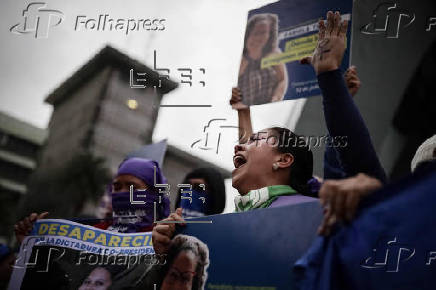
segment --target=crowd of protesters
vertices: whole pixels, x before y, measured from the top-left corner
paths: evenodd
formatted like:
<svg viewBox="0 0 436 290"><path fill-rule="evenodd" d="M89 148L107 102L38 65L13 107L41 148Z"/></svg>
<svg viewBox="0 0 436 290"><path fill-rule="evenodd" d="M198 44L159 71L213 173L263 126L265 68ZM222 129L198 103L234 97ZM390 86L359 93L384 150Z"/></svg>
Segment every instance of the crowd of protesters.
<svg viewBox="0 0 436 290"><path fill-rule="evenodd" d="M334 138L347 135L347 146L326 146L324 160L324 176L322 180L313 174L313 155L308 145L291 141L301 137L288 129L280 127L270 127L254 132L251 125L250 108L243 104L240 88L233 88L230 104L238 112L240 142L234 148L232 185L239 193L235 199L235 212L251 211L260 208L278 207L318 199L324 210L324 217L319 228L319 235L329 236L337 224L352 222L361 201L387 184L388 180L375 151L369 132L353 98L360 86L356 68L351 66L344 75L339 69L345 50L345 38L348 27L347 20L342 21L340 14L329 11L325 21L320 19L318 44L312 57L303 58L300 63L312 66L317 76L322 95L324 116L329 136ZM188 243L190 251L183 254L193 261L189 272L202 274L197 265L208 265L201 241L187 242L183 236L174 236L176 225L174 221L183 222L186 218L223 213L225 204L225 191L223 177L213 168L203 168L195 170L186 176L182 183L188 185L190 194L181 187L176 200L176 211L170 214L170 199L155 185L168 183L157 161L139 158L130 158L121 163L111 185L111 198L112 218L93 225L98 228L124 233L152 231L153 245L156 254L166 254L174 252L174 243ZM436 161L436 135L419 147L411 166L414 171ZM29 234L35 221L49 216L47 212L39 214L33 213L15 225L16 238L19 243ZM181 256L177 251L167 269L168 275L163 278L163 289L170 289L179 277L171 267ZM135 194L147 191L145 204L131 204L129 199L132 188ZM190 278L191 289L202 289L205 277ZM106 273L102 267L90 273L80 289L91 283L97 273ZM10 261L11 253L2 247L1 261ZM153 204L158 206L154 217ZM169 221L156 225L155 221ZM112 283L108 273L107 284ZM195 258L192 253L203 258Z"/></svg>
<svg viewBox="0 0 436 290"><path fill-rule="evenodd" d="M296 144L288 141L299 137L287 128L272 127L253 133L250 117L250 109L242 103L241 91L237 88L233 89L230 103L238 112L241 143L235 146L233 159L235 168L232 174L232 185L241 194L235 198L235 211L239 212L261 208L277 207L302 202L309 199L318 198L324 209L324 217L319 229L319 235L329 236L336 224L352 222L361 201L387 184L388 180L375 151L369 132L361 115L352 98L361 86L355 68L351 67L343 76L339 69L345 49L345 37L348 25L346 20L342 21L339 13L328 12L326 23L320 19L318 45L312 57L303 58L300 63L312 65L315 71L322 94L324 114L329 135L334 138L347 135L347 146L341 147L326 146L324 161L324 181L320 184L313 174L313 160L312 153L306 144ZM436 161L436 135L419 146L412 162L412 169L427 167ZM175 230L175 223L160 224L153 228L153 242L156 253L167 253ZM179 210L167 217L166 221L184 221Z"/></svg>

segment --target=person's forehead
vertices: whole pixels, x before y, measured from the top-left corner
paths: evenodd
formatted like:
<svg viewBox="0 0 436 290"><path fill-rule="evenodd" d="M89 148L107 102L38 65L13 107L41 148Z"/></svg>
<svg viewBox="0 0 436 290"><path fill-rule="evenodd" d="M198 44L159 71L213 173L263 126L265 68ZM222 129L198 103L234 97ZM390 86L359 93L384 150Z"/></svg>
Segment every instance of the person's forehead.
<svg viewBox="0 0 436 290"><path fill-rule="evenodd" d="M270 129L265 129L261 130L252 134L252 136L264 137L272 135L276 135L278 134L274 131Z"/></svg>
<svg viewBox="0 0 436 290"><path fill-rule="evenodd" d="M266 19L260 19L262 20L258 20L255 24L255 26L267 26L269 25L269 21Z"/></svg>
<svg viewBox="0 0 436 290"><path fill-rule="evenodd" d="M173 264L176 268L177 269L181 271L186 271L186 268L190 267L194 267L195 269L195 263L196 265L198 259L196 255L190 250L182 250L177 256Z"/></svg>
<svg viewBox="0 0 436 290"><path fill-rule="evenodd" d="M206 182L207 181L203 178L190 178L186 181L188 181L188 183L193 184L205 184Z"/></svg>
<svg viewBox="0 0 436 290"><path fill-rule="evenodd" d="M122 182L142 183L144 183L144 181L140 179L135 176L128 174L124 174L116 177L113 181L113 183Z"/></svg>
<svg viewBox="0 0 436 290"><path fill-rule="evenodd" d="M97 268L92 271L91 276L108 276L109 274L109 272L105 269L101 268Z"/></svg>

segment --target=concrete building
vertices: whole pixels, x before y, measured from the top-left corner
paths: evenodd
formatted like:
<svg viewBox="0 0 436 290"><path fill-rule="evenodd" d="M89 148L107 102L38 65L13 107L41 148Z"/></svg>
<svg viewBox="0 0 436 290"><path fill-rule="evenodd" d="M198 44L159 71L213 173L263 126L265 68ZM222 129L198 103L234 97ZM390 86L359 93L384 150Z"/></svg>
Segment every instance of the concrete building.
<svg viewBox="0 0 436 290"><path fill-rule="evenodd" d="M53 106L53 112L48 127L49 135L41 155L41 159L38 170L43 170L49 168L57 168L70 159L77 153L87 151L96 156L100 156L106 159L108 166L114 174L120 163L129 152L139 149L143 145L151 143L153 131L158 112L160 102L163 95L176 88L177 83L159 76L155 71L123 54L117 50L108 46L102 50L47 97L46 102ZM225 177L230 177L231 173L225 170L172 146L168 146L163 166L163 170L171 185L171 196L174 200L178 184L188 172L195 168L208 166L218 168ZM132 88L130 84L130 72L131 68L135 72L146 73L147 88Z"/></svg>
<svg viewBox="0 0 436 290"><path fill-rule="evenodd" d="M62 84L46 98L46 102L53 106L53 112L48 127L49 135L41 156L40 169L51 168L56 168L80 151L87 151L99 156L105 157L111 170L115 171L118 165L124 158L125 154L142 145L150 142L158 112L158 109L162 95L176 88L177 84L161 77L161 87L159 87L159 77L156 72L107 45L87 63ZM147 88L136 89L130 88L130 72L132 68L135 72L146 73ZM152 89L154 85L158 89Z"/></svg>
<svg viewBox="0 0 436 290"><path fill-rule="evenodd" d="M18 197L26 192L26 183L30 175L36 167L37 161L38 151L46 138L47 133L46 130L38 128L28 123L19 120L5 113L0 112L0 193L8 193Z"/></svg>
<svg viewBox="0 0 436 290"><path fill-rule="evenodd" d="M7 243L8 239L12 231L12 226L16 221L16 210L19 202L27 190L26 185L30 176L36 167L38 152L43 143L46 138L46 130L38 128L32 125L17 119L5 113L0 112L0 209L2 213L2 218L0 224L0 242Z"/></svg>

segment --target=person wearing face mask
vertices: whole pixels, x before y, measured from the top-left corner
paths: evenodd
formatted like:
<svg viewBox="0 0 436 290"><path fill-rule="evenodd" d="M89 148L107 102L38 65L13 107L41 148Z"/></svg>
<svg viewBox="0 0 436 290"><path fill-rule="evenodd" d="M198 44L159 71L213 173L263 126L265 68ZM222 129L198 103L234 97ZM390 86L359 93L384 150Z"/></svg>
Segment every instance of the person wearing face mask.
<svg viewBox="0 0 436 290"><path fill-rule="evenodd" d="M188 184L191 186L192 190L188 188L179 188L179 193L176 199L176 208L182 208L182 217L197 217L222 213L225 207L225 197L226 199L224 180L220 172L213 168L199 168L188 173L182 183L183 184Z"/></svg>
<svg viewBox="0 0 436 290"><path fill-rule="evenodd" d="M155 184L166 184L167 180L164 176L157 162L156 161L142 158L133 157L125 160L121 163L115 176L112 182L111 192L112 206L112 219L106 220L93 226L105 230L123 233L147 232L152 230L154 219L161 220L169 216L170 210L170 202L168 197L164 194L159 192ZM111 281L112 286L117 283L124 283L126 285L132 285L142 280L146 273L149 271L150 265L144 264L140 264L123 271L120 275L124 276L123 281L119 282ZM35 221L46 217L49 214L46 212L39 215L34 213L17 224L16 229L16 233L17 241L22 242L32 229ZM130 201L130 189L132 186L133 200L141 201L145 201L145 204L132 204ZM92 278L91 275L104 274L101 270L94 270L98 272L92 272L88 280ZM156 217L154 217L154 204L156 204Z"/></svg>
<svg viewBox="0 0 436 290"><path fill-rule="evenodd" d="M164 176L157 162L152 160L134 157L124 160L120 165L112 183L112 190L111 194L112 200L113 218L93 225L98 228L113 231L124 233L145 232L152 230L154 220L153 209L154 203L156 203L156 220L160 220L168 217L170 210L170 202L168 197L164 194L159 193L154 184L166 184L167 180ZM15 226L15 236L20 244L31 231L36 220L45 218L49 215L47 211L40 214L33 213L19 222ZM145 201L145 204L132 204L130 201L130 187L133 186L133 196L134 200ZM156 183L154 179L154 171L156 167Z"/></svg>
<svg viewBox="0 0 436 290"><path fill-rule="evenodd" d="M154 184L166 184L167 182L157 162L152 160L135 157L124 160L120 165L112 184L111 200L112 199L113 220L95 225L95 227L125 233L144 232L152 230L154 219L154 204L156 204L156 220L160 220L168 216L170 211L170 203L169 199L165 194L161 194ZM133 201L141 201L141 203L132 203L130 199L130 188L133 187ZM156 168L156 181L154 178Z"/></svg>

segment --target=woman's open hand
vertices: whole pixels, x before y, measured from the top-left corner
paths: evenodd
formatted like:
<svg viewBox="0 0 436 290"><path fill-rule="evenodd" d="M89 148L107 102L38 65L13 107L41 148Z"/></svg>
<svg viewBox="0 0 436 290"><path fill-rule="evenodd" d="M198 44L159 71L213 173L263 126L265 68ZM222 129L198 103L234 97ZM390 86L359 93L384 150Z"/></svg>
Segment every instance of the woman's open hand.
<svg viewBox="0 0 436 290"><path fill-rule="evenodd" d="M348 20L341 21L341 17L339 12L335 12L329 11L327 14L327 25L325 25L324 20L319 20L319 36L317 46L312 57L306 57L300 60L300 63L312 65L317 75L327 71L335 70L339 68L346 48L345 44L348 25Z"/></svg>

